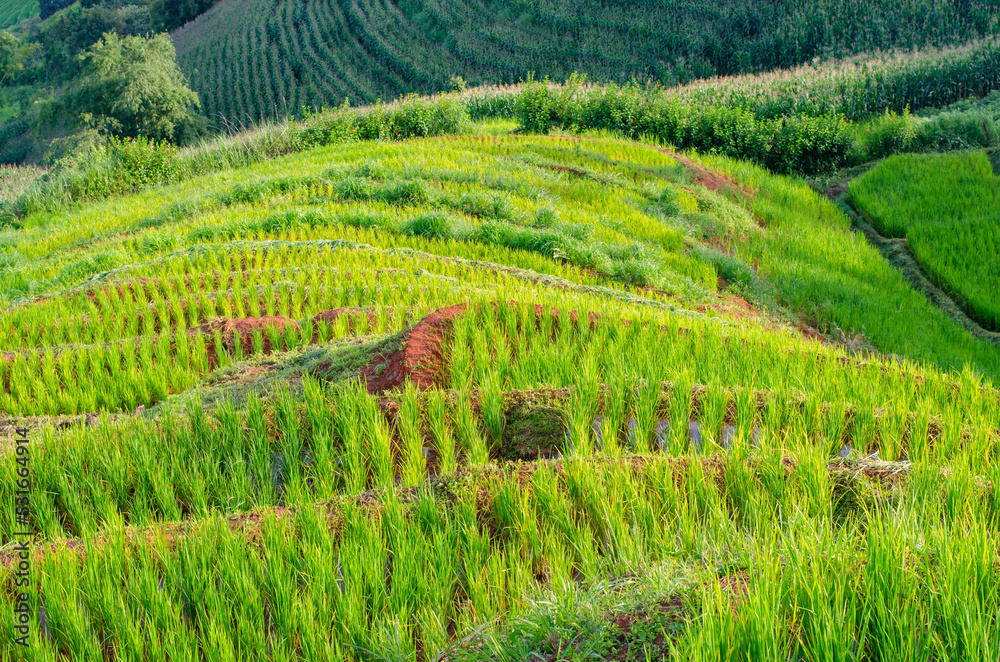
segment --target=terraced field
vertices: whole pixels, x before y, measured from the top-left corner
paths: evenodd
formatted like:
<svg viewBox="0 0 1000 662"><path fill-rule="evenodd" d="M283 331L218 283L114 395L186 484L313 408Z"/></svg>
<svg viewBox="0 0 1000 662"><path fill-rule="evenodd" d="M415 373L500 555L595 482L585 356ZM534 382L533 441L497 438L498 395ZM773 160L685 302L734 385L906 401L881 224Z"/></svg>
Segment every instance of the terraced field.
<svg viewBox="0 0 1000 662"><path fill-rule="evenodd" d="M914 155L893 157L852 183L849 192L849 199L883 234L893 237L904 237L919 263L937 285L950 293L969 315L991 330L1000 330L1000 188L1000 179L994 173L988 156L981 151L941 155Z"/></svg>
<svg viewBox="0 0 1000 662"><path fill-rule="evenodd" d="M0 402L6 425L31 428L29 646L20 648L10 619L1 620L3 659L327 660L620 659L995 660L1000 649L998 545L1000 395L985 375L996 374L989 351L919 302L875 253L850 235L845 218L799 183L722 159L694 162L653 147L607 139L465 136L388 143L354 142L208 175L119 199L27 217L19 230L4 230ZM830 342L797 321L806 301L844 322L851 290L871 302L849 313L885 328L875 341L901 354L860 353ZM11 545L24 526L7 507L0 510L0 610L15 609L17 558ZM9 430L0 455L0 504L14 503L23 453ZM736 295L757 282L734 266L750 258L782 304L764 312ZM922 339L907 346L880 314ZM942 371L963 357L970 369Z"/></svg>
<svg viewBox="0 0 1000 662"><path fill-rule="evenodd" d="M21 20L39 12L39 5L38 0L0 0L0 27L14 24Z"/></svg>

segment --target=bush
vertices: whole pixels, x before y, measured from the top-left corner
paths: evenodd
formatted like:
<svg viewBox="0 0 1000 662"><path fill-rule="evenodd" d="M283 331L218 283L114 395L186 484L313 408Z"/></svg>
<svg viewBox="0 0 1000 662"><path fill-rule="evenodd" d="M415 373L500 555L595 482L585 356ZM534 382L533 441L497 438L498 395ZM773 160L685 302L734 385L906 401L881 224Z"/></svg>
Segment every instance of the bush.
<svg viewBox="0 0 1000 662"><path fill-rule="evenodd" d="M107 144L107 153L115 168L122 175L126 190L136 190L145 186L173 181L179 173L176 148L165 140L158 142L141 136L135 139L110 137Z"/></svg>
<svg viewBox="0 0 1000 662"><path fill-rule="evenodd" d="M988 113L979 111L969 112L946 112L920 123L915 133L915 142L919 148L929 151L946 151L962 149L988 147L998 141L999 125Z"/></svg>
<svg viewBox="0 0 1000 662"><path fill-rule="evenodd" d="M893 154L905 152L913 148L915 135L914 122L909 113L909 109L905 109L902 115L888 110L881 116L864 123L856 129L856 140L852 155L852 162L861 163L884 158Z"/></svg>
<svg viewBox="0 0 1000 662"><path fill-rule="evenodd" d="M519 122L524 132L546 134L553 124L562 124L562 119L555 114L554 93L548 88L547 81L539 82L534 82L529 79L517 97L515 107L515 116Z"/></svg>
<svg viewBox="0 0 1000 662"><path fill-rule="evenodd" d="M158 142L142 137L135 139L128 138L122 139L111 136L105 143L91 148L89 156L66 159L59 162L56 169L56 177L51 180L56 186L65 185L71 199L102 199L112 195L120 195L130 193L146 186L171 182L178 178L180 171L178 165L176 148L164 141Z"/></svg>
<svg viewBox="0 0 1000 662"><path fill-rule="evenodd" d="M299 150L357 140L359 131L356 117L349 106L349 102L345 99L344 104L332 112L323 112L314 115L309 109L304 112L303 124L293 141L295 148Z"/></svg>
<svg viewBox="0 0 1000 662"><path fill-rule="evenodd" d="M454 221L448 215L438 212L431 212L413 218L401 227L401 231L404 235L421 237L429 239L448 239L454 237Z"/></svg>
<svg viewBox="0 0 1000 662"><path fill-rule="evenodd" d="M774 172L791 173L814 174L831 171L845 164L852 149L852 141L845 119L830 115L822 117L794 117L770 122L773 133L763 163Z"/></svg>
<svg viewBox="0 0 1000 662"><path fill-rule="evenodd" d="M694 106L674 98L664 98L654 89L644 89L636 85L608 87L583 93L581 80L577 79L560 89L552 89L545 83L529 82L523 88L517 99L518 117L524 131L546 134L552 126L573 130L611 130L632 138L649 136L682 149L687 148L755 161L779 172L797 172L811 174L832 170L846 163L852 144L848 126L842 117L834 115L816 117L800 116L776 119L760 119L751 110L724 105Z"/></svg>

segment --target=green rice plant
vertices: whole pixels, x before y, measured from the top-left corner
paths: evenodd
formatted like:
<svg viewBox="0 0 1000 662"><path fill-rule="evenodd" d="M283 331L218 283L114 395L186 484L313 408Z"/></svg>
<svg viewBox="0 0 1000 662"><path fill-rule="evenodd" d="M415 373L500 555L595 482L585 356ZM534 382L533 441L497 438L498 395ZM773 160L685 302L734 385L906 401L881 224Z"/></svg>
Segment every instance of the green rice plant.
<svg viewBox="0 0 1000 662"><path fill-rule="evenodd" d="M407 382L400 398L397 428L400 439L401 471L401 478L403 486L417 486L422 480L426 472L426 459L423 453L424 441L420 409L416 390L412 382Z"/></svg>
<svg viewBox="0 0 1000 662"><path fill-rule="evenodd" d="M466 463L471 466L479 466L488 462L490 455L489 446L481 433L479 420L474 411L471 397L468 391L459 391L454 407L454 417L457 434L464 454Z"/></svg>
<svg viewBox="0 0 1000 662"><path fill-rule="evenodd" d="M481 410L486 429L490 436L490 445L495 448L502 442L506 421L506 405L504 397L504 391L500 376L497 371L490 369L481 380L481 388L479 392Z"/></svg>
<svg viewBox="0 0 1000 662"><path fill-rule="evenodd" d="M454 435L447 419L447 409L444 395L438 392L429 396L427 403L427 413L428 423L434 443L435 456L437 461L438 474L451 474L456 468L456 449Z"/></svg>
<svg viewBox="0 0 1000 662"><path fill-rule="evenodd" d="M995 309L996 292L991 289L995 280L988 275L997 272L993 260L996 237L993 229L1000 204L996 177L985 154L980 151L952 155L902 156L886 160L850 186L849 199L879 230L892 237L905 236L918 262L936 284L953 296L968 313L992 330L999 328L1000 314Z"/></svg>
<svg viewBox="0 0 1000 662"><path fill-rule="evenodd" d="M341 463L341 473L343 477L345 489L348 493L358 494L364 491L367 479L363 440L360 420L362 415L358 401L361 387L354 383L336 387L332 393L335 406L335 423L337 435L342 446Z"/></svg>

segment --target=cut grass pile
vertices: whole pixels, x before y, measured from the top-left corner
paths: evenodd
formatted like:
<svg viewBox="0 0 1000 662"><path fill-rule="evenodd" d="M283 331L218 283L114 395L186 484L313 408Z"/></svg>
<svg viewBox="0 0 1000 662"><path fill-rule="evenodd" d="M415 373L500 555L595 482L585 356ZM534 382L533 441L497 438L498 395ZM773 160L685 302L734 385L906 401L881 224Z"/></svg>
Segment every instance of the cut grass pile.
<svg viewBox="0 0 1000 662"><path fill-rule="evenodd" d="M886 236L904 237L919 263L938 286L950 293L969 315L991 330L1000 330L1000 179L994 173L987 155L982 152L964 152L955 154L898 156L889 159L853 182L849 189L849 201Z"/></svg>
<svg viewBox="0 0 1000 662"><path fill-rule="evenodd" d="M995 660L1000 647L998 573L1000 396L990 380L1000 372L996 353L940 315L849 230L847 218L801 183L719 157L680 160L658 148L607 139L465 137L325 147L107 201L25 216L22 229L1 232L0 412L32 428L30 637L28 649L15 648L11 620L0 620L0 657L18 659L407 660L620 659ZM0 610L14 609L16 519L13 508L0 511ZM827 329L867 330L881 354L860 355L800 331L799 316ZM0 447L0 503L12 503L18 486L16 450ZM754 311L736 292L769 309Z"/></svg>

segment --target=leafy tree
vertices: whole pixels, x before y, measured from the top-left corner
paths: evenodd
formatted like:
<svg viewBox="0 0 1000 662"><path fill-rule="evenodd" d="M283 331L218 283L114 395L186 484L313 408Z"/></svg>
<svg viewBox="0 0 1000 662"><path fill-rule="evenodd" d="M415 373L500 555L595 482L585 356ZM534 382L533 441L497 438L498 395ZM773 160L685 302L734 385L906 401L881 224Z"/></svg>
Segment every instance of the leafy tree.
<svg viewBox="0 0 1000 662"><path fill-rule="evenodd" d="M85 123L114 135L135 137L142 136L157 140L173 140L195 121L194 111L199 105L198 95L190 89L177 64L174 44L167 34L161 34L148 38L136 36L122 37L110 32L78 56L83 65L83 71L72 96L72 108Z"/></svg>
<svg viewBox="0 0 1000 662"><path fill-rule="evenodd" d="M155 0L150 6L150 13L154 26L161 30L171 31L192 20L212 7L219 0Z"/></svg>
<svg viewBox="0 0 1000 662"><path fill-rule="evenodd" d="M42 19L47 18L57 12L71 5L76 0L40 0L40 14Z"/></svg>
<svg viewBox="0 0 1000 662"><path fill-rule="evenodd" d="M1 31L0 36L0 85L2 85L16 81L25 70L26 61L39 49L39 45L35 43L24 43L14 35L7 31Z"/></svg>

